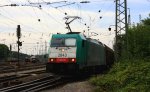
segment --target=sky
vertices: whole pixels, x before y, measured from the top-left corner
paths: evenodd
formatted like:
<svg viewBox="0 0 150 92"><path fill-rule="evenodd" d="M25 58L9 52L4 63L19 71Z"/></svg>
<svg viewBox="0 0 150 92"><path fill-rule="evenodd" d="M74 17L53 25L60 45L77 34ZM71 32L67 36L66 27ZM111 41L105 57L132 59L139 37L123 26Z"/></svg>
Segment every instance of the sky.
<svg viewBox="0 0 150 92"><path fill-rule="evenodd" d="M88 37L88 33L91 38L98 39L102 42L109 46L110 48L114 48L113 47L115 33L116 32L112 31L108 31L108 27L111 25L115 25L115 4L114 0L86 0L90 2L88 3L80 3L84 0L65 0L67 1L59 0L0 0L0 42L9 46L11 44L13 48L12 49L13 51L17 51L17 47L16 42L17 41L16 32L17 25L21 25L21 31L22 35L20 40L24 43L21 47L20 51L27 54L42 54L46 52L49 46L50 39L52 34L61 33L66 33L69 31L66 28L65 21L66 23L65 17L70 16L77 16L81 18L73 21L70 25L72 31L76 31L81 32L85 31L85 33ZM140 19L144 19L147 17L150 12L150 0L127 0L128 8L131 8L130 9L131 19L131 23L134 24L140 22ZM99 34L96 36L90 34L94 32ZM10 4L17 4L17 6L10 6ZM111 26L113 30L114 30L114 26ZM129 9L128 10L128 15L129 13ZM90 29L88 32L88 28ZM40 5L41 7L38 6Z"/></svg>

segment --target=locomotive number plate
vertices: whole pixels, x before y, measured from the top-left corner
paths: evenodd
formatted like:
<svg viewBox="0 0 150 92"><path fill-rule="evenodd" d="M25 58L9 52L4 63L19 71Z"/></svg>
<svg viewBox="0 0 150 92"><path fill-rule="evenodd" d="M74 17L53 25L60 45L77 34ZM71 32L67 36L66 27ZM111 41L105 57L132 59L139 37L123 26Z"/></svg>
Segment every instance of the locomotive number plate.
<svg viewBox="0 0 150 92"><path fill-rule="evenodd" d="M67 57L67 54L65 53L60 53L59 52L58 57Z"/></svg>

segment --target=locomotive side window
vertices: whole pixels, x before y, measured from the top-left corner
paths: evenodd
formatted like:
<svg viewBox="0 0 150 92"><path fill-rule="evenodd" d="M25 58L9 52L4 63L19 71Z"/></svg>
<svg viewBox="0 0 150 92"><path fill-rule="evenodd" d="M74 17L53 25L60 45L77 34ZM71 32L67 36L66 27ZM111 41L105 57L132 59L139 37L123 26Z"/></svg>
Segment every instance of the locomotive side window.
<svg viewBox="0 0 150 92"><path fill-rule="evenodd" d="M67 38L69 39L65 39L65 46L75 46L76 44L76 39L72 38Z"/></svg>
<svg viewBox="0 0 150 92"><path fill-rule="evenodd" d="M51 41L51 47L59 47L64 46L64 39L63 38L59 38L55 39L53 38Z"/></svg>

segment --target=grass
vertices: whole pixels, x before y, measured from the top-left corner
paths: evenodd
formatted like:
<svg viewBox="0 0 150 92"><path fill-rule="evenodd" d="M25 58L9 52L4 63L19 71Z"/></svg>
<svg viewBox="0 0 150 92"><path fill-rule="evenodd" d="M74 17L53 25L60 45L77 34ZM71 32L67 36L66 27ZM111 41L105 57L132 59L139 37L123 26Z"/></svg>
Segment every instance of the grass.
<svg viewBox="0 0 150 92"><path fill-rule="evenodd" d="M149 92L150 88L150 61L149 59L147 60L126 60L118 62L115 63L111 69L107 74L103 74L96 77L94 77L90 79L90 83L91 83L96 86L96 92Z"/></svg>

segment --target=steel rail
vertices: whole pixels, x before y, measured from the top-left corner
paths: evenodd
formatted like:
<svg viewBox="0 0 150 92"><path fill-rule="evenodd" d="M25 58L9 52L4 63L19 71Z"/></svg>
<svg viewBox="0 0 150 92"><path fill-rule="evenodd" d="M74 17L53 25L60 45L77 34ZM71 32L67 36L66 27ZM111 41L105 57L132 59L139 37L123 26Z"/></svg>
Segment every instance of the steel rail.
<svg viewBox="0 0 150 92"><path fill-rule="evenodd" d="M41 68L46 66L44 65L40 65L42 66L27 66L22 68L18 68L19 71L23 71L27 69L28 69ZM14 72L17 70L15 69L7 69L9 70L4 69L6 70L1 70L0 73L3 73Z"/></svg>
<svg viewBox="0 0 150 92"><path fill-rule="evenodd" d="M8 76L0 77L0 83L1 83L14 80L17 79L29 76L31 75L24 75L20 76L14 75L10 75L12 76Z"/></svg>
<svg viewBox="0 0 150 92"><path fill-rule="evenodd" d="M42 83L38 83L40 84L35 86L22 91L23 92L35 92L43 90L47 88L55 86L61 83L62 78L61 77L57 77L55 78L41 82Z"/></svg>
<svg viewBox="0 0 150 92"><path fill-rule="evenodd" d="M0 88L0 92L20 92L22 90L28 89L28 88L36 86L40 84L41 83L47 82L46 81L47 79L47 81L54 78L54 76L50 75L48 76L47 76L43 78L38 79L33 81L28 82L17 85L9 87L8 87L1 89Z"/></svg>

